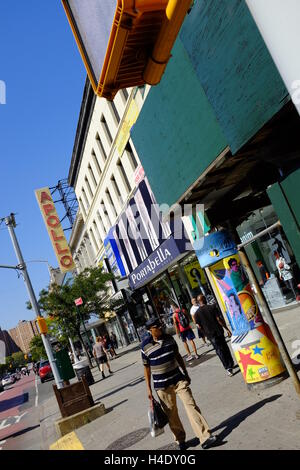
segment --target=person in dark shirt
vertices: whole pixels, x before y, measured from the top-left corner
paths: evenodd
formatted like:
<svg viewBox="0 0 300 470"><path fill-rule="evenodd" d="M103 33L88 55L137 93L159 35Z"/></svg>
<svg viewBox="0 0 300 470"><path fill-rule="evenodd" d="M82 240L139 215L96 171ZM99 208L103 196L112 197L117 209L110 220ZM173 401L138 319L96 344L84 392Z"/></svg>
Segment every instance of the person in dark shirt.
<svg viewBox="0 0 300 470"><path fill-rule="evenodd" d="M213 436L210 431L209 427L193 397L190 387L191 380L189 376L183 359L178 350L178 346L173 337L164 333L160 322L157 318L153 317L145 324L151 335L142 342L141 349L142 360L144 365L144 372L149 401L152 403L153 398L151 386L151 374L154 386L160 400L161 405L169 420L169 425L179 446L179 450L186 450L186 445L185 440L186 434L178 414L176 399L177 395L182 400L192 427L200 442L203 449L211 447L217 441L217 436Z"/></svg>
<svg viewBox="0 0 300 470"><path fill-rule="evenodd" d="M200 306L194 315L194 319L198 328L200 328L213 346L225 369L226 369L229 376L233 375L232 368L233 370L234 362L230 350L226 342L223 329L227 331L229 338L232 335L220 313L215 305L207 305L205 296L201 295L198 299Z"/></svg>

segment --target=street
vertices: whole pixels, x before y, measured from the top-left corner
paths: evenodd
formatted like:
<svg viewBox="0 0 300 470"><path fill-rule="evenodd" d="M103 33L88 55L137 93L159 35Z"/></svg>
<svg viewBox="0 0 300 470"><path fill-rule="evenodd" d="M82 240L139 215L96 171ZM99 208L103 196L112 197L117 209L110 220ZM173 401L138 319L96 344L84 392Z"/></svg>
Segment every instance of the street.
<svg viewBox="0 0 300 470"><path fill-rule="evenodd" d="M31 372L29 376L22 376L20 380L9 386L0 394L0 446L1 450L27 449L36 449L40 448L40 429L39 406L53 394L52 388L53 380L41 384L39 379Z"/></svg>
<svg viewBox="0 0 300 470"><path fill-rule="evenodd" d="M198 352L200 359L189 362L188 368L192 381L191 387L196 400L214 432L219 435L220 441L216 449L299 449L300 404L291 379L287 379L275 386L259 391L248 391L238 367L234 368L234 377L228 378L212 347L206 347L197 339ZM120 355L110 363L114 374L101 381L97 367L93 368L95 383L90 387L95 403L103 402L107 414L76 430L74 436L84 449L111 450L175 450L175 445L172 441L172 435L167 425L164 433L155 439L150 436L147 412L148 404L138 343L117 351ZM34 375L29 375L0 394L0 429L1 446L3 450L32 449L66 448L58 439L54 426L55 421L61 417L52 388L53 380L41 384L38 378L36 388ZM300 335L300 322L299 307L287 311L278 313L275 317L290 354L295 356ZM190 450L199 450L198 441L193 434L182 404L178 402L179 413L186 431ZM182 343L178 342L181 354L185 355Z"/></svg>

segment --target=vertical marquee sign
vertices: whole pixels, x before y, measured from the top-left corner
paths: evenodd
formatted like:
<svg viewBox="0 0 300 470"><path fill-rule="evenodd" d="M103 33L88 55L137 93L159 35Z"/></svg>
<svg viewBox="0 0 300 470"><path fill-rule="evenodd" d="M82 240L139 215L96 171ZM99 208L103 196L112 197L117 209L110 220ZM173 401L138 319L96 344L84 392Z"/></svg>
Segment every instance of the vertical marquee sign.
<svg viewBox="0 0 300 470"><path fill-rule="evenodd" d="M75 266L69 246L64 234L50 191L48 187L44 187L35 191L39 206L43 216L44 221L58 261L61 272L66 272L74 270Z"/></svg>

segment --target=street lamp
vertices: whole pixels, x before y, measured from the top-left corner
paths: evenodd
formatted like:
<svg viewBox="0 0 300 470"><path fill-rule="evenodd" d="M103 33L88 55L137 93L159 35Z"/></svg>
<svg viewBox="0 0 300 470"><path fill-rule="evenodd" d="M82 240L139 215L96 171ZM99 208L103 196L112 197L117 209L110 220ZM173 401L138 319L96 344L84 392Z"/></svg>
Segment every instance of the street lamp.
<svg viewBox="0 0 300 470"><path fill-rule="evenodd" d="M193 3L192 0L62 0L63 5L94 91L99 96L112 100L119 89L147 84L154 85L159 83L171 56L171 50L175 41L186 14Z"/></svg>

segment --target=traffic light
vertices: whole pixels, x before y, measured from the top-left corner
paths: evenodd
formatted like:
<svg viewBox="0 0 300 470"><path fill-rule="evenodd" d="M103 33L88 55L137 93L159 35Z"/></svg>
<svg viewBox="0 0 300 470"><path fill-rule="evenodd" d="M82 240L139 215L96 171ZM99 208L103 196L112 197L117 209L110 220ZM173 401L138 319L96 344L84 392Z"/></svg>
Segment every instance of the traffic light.
<svg viewBox="0 0 300 470"><path fill-rule="evenodd" d="M44 318L42 317L38 317L37 320L38 327L40 332L40 334L47 334L48 330L47 324Z"/></svg>
<svg viewBox="0 0 300 470"><path fill-rule="evenodd" d="M61 0L70 24L94 91L99 96L112 100L119 89L123 88L143 85L147 83L153 85L159 83L170 58L172 48L184 19L192 4L192 0Z"/></svg>

